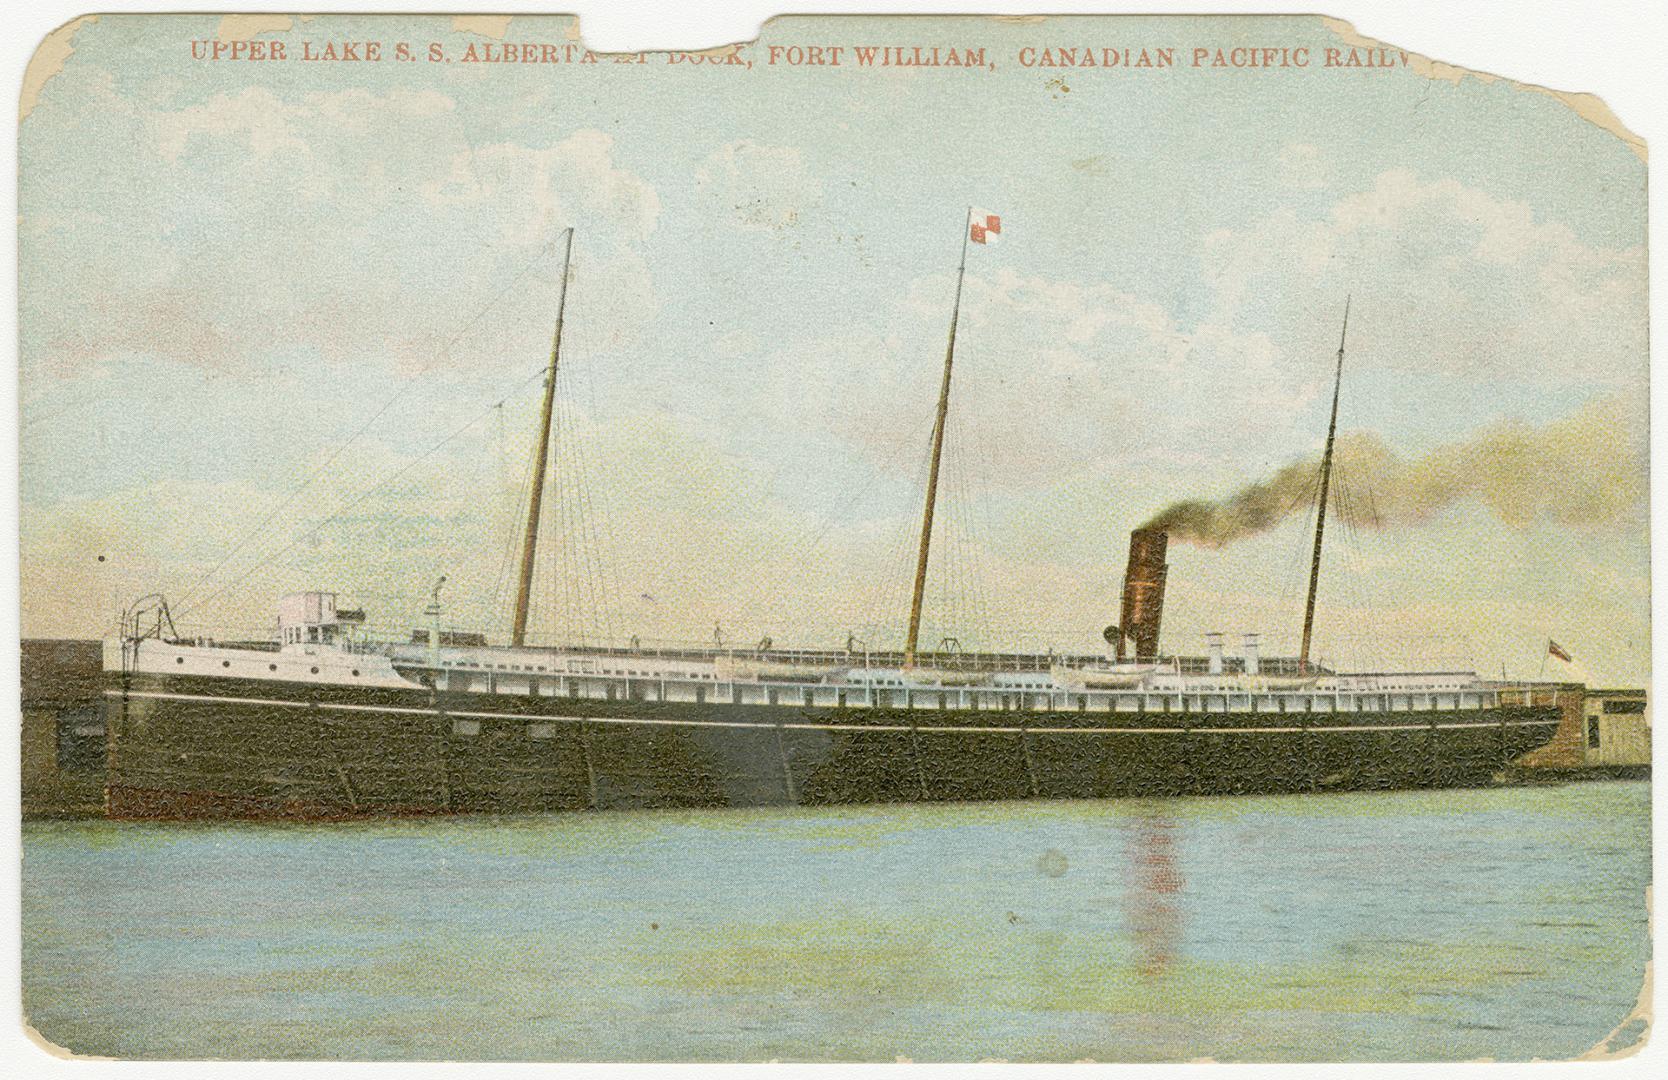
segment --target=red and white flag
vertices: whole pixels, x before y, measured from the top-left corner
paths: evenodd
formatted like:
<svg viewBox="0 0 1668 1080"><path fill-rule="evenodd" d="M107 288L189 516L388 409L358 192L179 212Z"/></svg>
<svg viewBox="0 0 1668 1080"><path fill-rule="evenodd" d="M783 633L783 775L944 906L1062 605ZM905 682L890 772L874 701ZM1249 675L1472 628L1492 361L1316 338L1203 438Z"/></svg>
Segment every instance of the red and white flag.
<svg viewBox="0 0 1668 1080"><path fill-rule="evenodd" d="M1547 652L1550 657L1560 660L1566 663L1573 663L1573 658L1566 650L1553 640L1548 639L1547 648Z"/></svg>
<svg viewBox="0 0 1668 1080"><path fill-rule="evenodd" d="M976 243L989 245L998 241L1001 233L1001 221L998 215L975 209L970 216L970 239Z"/></svg>

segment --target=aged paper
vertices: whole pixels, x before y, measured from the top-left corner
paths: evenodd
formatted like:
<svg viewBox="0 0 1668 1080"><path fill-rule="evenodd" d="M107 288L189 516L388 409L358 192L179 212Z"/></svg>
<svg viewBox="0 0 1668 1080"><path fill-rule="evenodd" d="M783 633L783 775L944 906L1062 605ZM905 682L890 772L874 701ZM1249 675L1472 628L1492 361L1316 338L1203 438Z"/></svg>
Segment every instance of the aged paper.
<svg viewBox="0 0 1668 1080"><path fill-rule="evenodd" d="M697 51L598 53L567 16L87 15L42 42L19 93L23 1003L28 1030L54 1052L90 1057L692 1061L1513 1061L1631 1056L1649 1035L1650 658L1646 146L1599 98L1464 70L1318 16L776 17L752 41Z"/></svg>

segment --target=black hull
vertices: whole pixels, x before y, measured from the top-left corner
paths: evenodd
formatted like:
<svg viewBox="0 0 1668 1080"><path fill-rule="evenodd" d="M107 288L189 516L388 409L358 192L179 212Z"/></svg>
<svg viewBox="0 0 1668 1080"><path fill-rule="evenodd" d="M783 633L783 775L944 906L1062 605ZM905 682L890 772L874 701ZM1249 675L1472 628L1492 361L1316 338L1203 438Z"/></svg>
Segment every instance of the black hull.
<svg viewBox="0 0 1668 1080"><path fill-rule="evenodd" d="M113 818L318 818L678 807L735 807L1043 798L1062 799L1470 786L1488 783L1516 758L1550 740L1559 712L1551 706L1384 713L1202 713L903 710L642 702L307 686L264 682L146 676L113 681L106 693L108 742L107 811Z"/></svg>

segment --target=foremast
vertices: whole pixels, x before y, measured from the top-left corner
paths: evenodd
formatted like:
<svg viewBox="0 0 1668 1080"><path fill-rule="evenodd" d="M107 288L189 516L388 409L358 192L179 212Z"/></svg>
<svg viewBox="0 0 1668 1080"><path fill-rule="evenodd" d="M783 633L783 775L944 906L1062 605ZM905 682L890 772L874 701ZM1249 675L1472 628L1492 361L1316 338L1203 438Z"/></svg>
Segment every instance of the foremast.
<svg viewBox="0 0 1668 1080"><path fill-rule="evenodd" d="M536 558L536 551L547 463L549 455L555 391L560 351L573 233L572 227L566 229L559 296L549 362L544 383L540 424L530 485L527 516L521 554L517 591L512 623L511 646L524 646Z"/></svg>
<svg viewBox="0 0 1668 1080"><path fill-rule="evenodd" d="M969 239L972 229L972 208L969 206L962 233L963 241L945 358L932 438L930 465L922 518L917 560L903 661L903 667L907 669L915 666L934 515L936 496L946 424L960 306Z"/></svg>
<svg viewBox="0 0 1668 1080"><path fill-rule="evenodd" d="M1300 670L1308 671L1313 626L1327 512L1334 450L1350 300L1347 296L1336 366L1334 392L1332 398L1329 423L1321 465L1316 524L1299 659Z"/></svg>

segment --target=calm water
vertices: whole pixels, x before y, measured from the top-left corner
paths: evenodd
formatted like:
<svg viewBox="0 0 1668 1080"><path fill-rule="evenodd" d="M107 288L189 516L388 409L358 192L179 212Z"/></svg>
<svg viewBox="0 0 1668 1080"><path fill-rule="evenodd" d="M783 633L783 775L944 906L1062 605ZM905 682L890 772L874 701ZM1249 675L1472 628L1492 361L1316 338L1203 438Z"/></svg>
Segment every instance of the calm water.
<svg viewBox="0 0 1668 1080"><path fill-rule="evenodd" d="M137 1057L685 1059L1362 1059L1569 1058L1603 1042L1635 1004L1649 952L1644 894L1649 878L1649 784L1598 783L1464 792L732 812L610 814L305 826L26 823L23 836L23 981L28 1018L49 1038L81 1053Z"/></svg>

